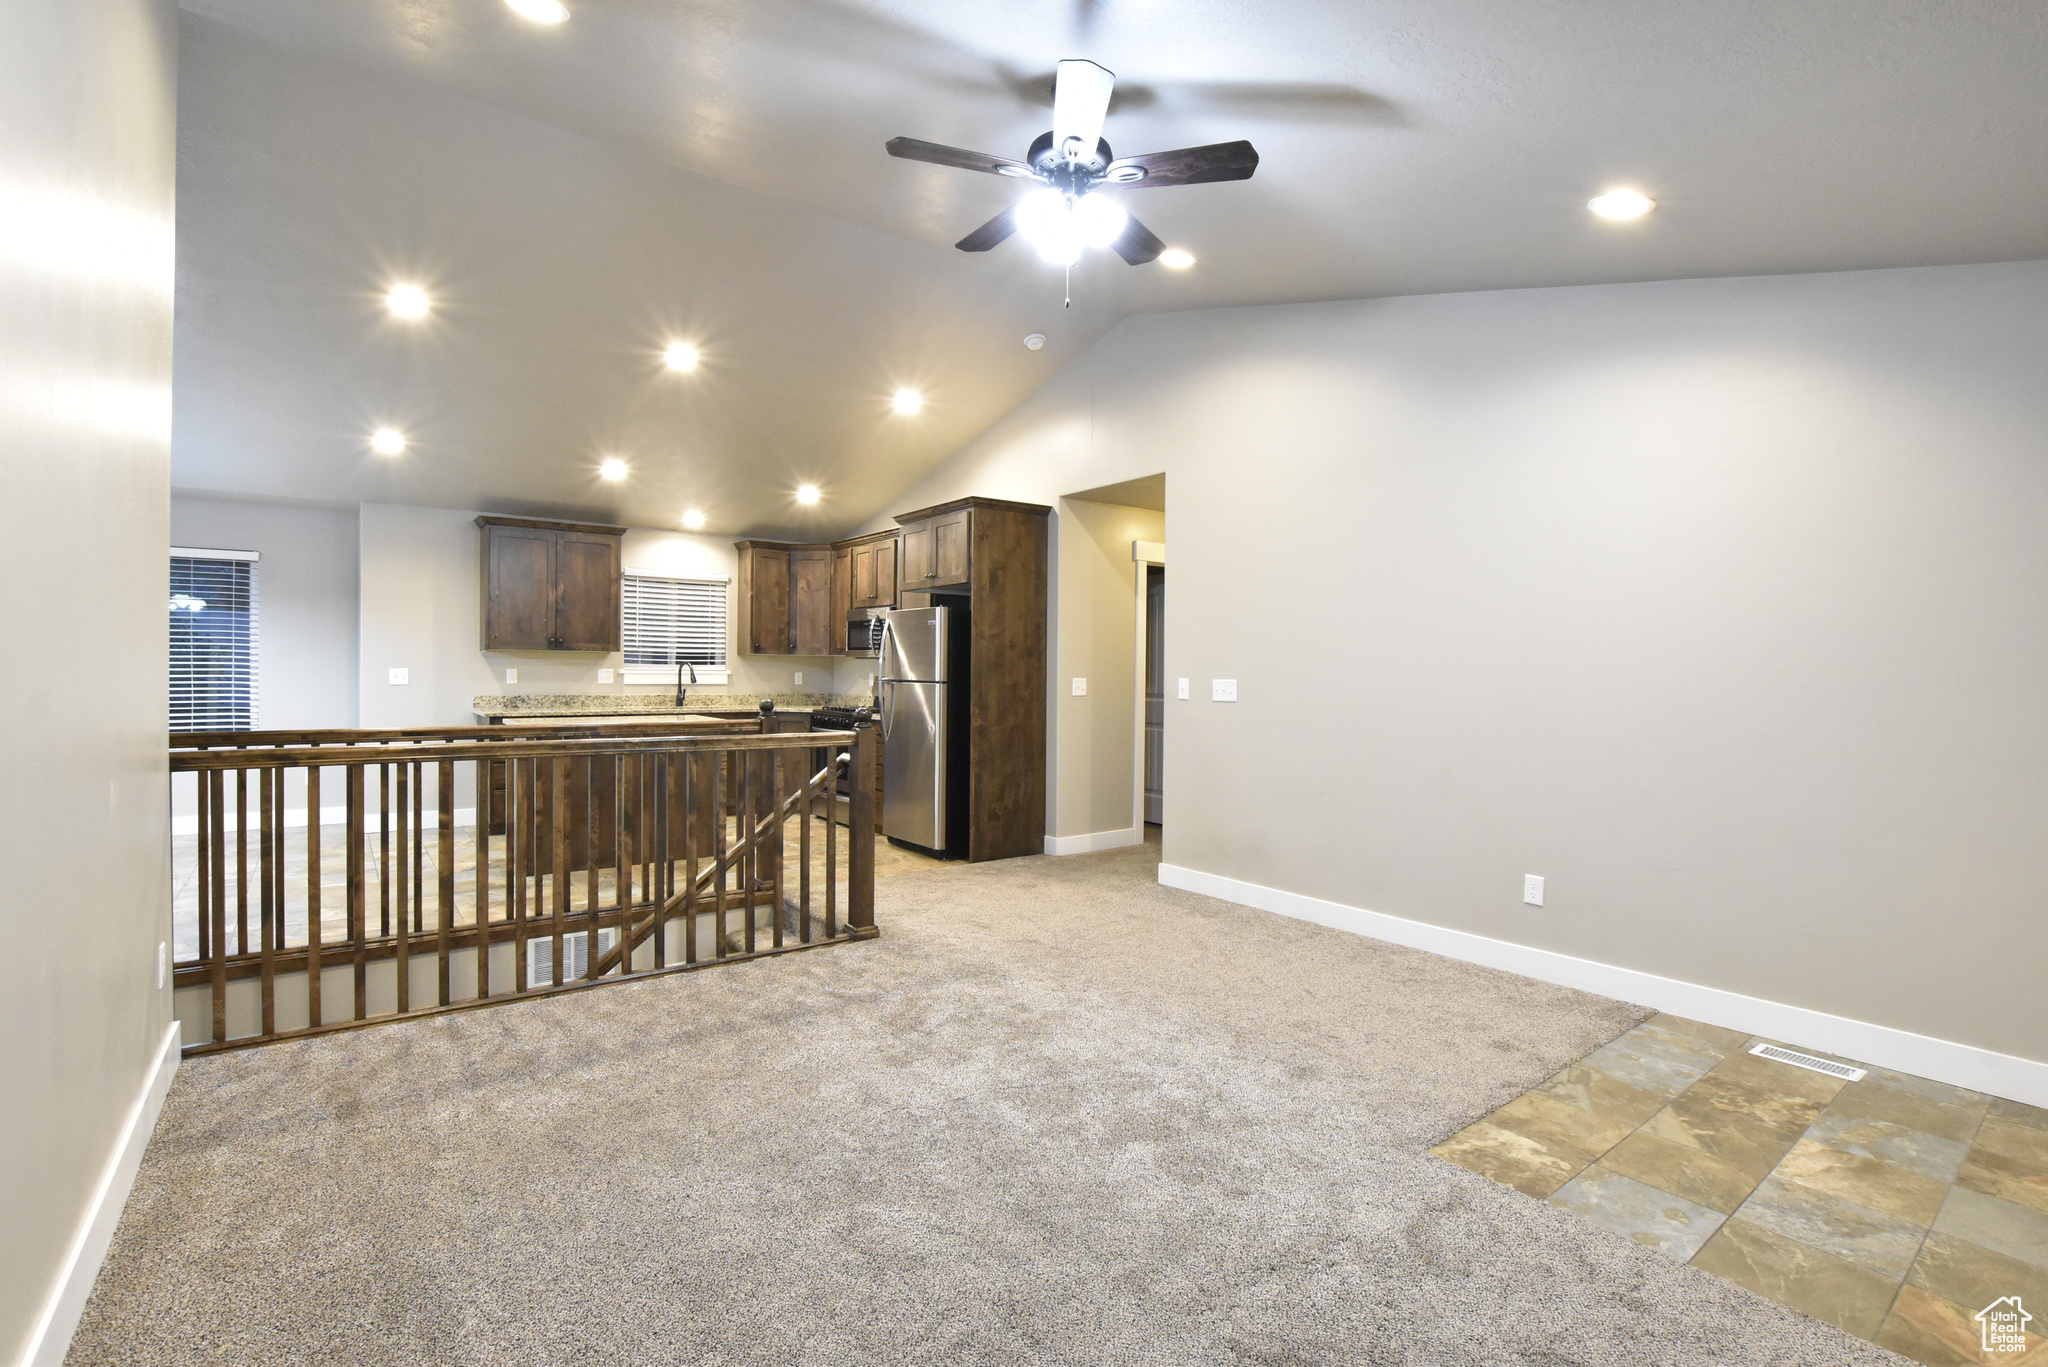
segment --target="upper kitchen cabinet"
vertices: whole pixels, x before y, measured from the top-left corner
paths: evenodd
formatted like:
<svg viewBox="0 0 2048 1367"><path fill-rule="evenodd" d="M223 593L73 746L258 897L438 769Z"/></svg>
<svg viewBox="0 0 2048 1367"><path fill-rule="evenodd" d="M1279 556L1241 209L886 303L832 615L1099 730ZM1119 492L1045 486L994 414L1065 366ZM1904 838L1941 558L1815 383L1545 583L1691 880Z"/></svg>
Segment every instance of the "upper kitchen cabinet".
<svg viewBox="0 0 2048 1367"><path fill-rule="evenodd" d="M850 542L851 610L895 607L897 600L898 535L894 532Z"/></svg>
<svg viewBox="0 0 2048 1367"><path fill-rule="evenodd" d="M830 653L833 633L831 608L833 551L830 546L793 547L789 554L789 599L790 653L801 656L823 656Z"/></svg>
<svg viewBox="0 0 2048 1367"><path fill-rule="evenodd" d="M743 652L757 654L791 654L791 547L785 544L750 541L737 542L737 597L738 609L737 638Z"/></svg>
<svg viewBox="0 0 2048 1367"><path fill-rule="evenodd" d="M967 499L897 517L901 529L899 587L906 591L929 591L967 584L971 569L970 530L972 505L982 501Z"/></svg>
<svg viewBox="0 0 2048 1367"><path fill-rule="evenodd" d="M621 547L624 527L484 516L476 519L481 535L481 648L490 651L553 650L611 652L621 649Z"/></svg>

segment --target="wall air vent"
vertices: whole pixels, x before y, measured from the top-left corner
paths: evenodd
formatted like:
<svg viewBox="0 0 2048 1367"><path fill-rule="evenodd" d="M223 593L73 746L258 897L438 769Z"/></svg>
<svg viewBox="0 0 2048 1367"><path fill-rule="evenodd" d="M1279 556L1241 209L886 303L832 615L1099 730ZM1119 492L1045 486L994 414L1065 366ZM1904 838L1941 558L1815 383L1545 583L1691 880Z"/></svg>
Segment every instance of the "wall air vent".
<svg viewBox="0 0 2048 1367"><path fill-rule="evenodd" d="M530 986L552 985L553 981L553 936L530 939L527 943L527 981ZM587 977L590 965L587 930L563 935L564 983ZM599 929L598 949L600 957L618 943L619 931L614 927Z"/></svg>
<svg viewBox="0 0 2048 1367"><path fill-rule="evenodd" d="M1760 1043L1748 1050L1750 1054L1851 1081L1862 1080L1866 1075L1866 1070L1766 1043Z"/></svg>

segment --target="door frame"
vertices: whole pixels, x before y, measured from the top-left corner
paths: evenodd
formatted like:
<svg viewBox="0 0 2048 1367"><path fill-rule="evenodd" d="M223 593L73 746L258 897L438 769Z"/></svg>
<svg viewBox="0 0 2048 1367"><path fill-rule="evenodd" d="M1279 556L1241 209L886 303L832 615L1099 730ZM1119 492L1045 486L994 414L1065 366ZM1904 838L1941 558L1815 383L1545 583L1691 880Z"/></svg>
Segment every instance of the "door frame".
<svg viewBox="0 0 2048 1367"><path fill-rule="evenodd" d="M1144 798L1145 764L1146 647L1149 628L1148 569L1153 566L1164 568L1166 564L1166 543L1133 540L1132 557L1135 567L1134 702L1134 729L1132 814L1135 843L1144 843L1143 829L1146 823Z"/></svg>

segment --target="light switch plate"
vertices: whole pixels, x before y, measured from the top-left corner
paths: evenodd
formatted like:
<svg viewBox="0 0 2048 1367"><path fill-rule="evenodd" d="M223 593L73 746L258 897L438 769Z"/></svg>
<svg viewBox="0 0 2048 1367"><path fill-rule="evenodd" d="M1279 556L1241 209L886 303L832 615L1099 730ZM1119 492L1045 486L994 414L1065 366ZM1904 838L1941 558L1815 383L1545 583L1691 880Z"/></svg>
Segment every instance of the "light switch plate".
<svg viewBox="0 0 2048 1367"><path fill-rule="evenodd" d="M506 685L513 685L518 683L518 670L515 668L507 668L504 672Z"/></svg>
<svg viewBox="0 0 2048 1367"><path fill-rule="evenodd" d="M796 671L793 676L794 685L799 686L803 684L803 673L800 671Z"/></svg>
<svg viewBox="0 0 2048 1367"><path fill-rule="evenodd" d="M1190 700L1190 680L1186 678L1181 678L1177 680L1179 700Z"/></svg>
<svg viewBox="0 0 2048 1367"><path fill-rule="evenodd" d="M1078 697L1087 695L1087 679L1080 677L1075 677L1072 681L1072 695Z"/></svg>
<svg viewBox="0 0 2048 1367"><path fill-rule="evenodd" d="M1212 701L1234 703L1237 699L1236 679L1213 679L1212 684Z"/></svg>
<svg viewBox="0 0 2048 1367"><path fill-rule="evenodd" d="M409 684L409 668L393 668L388 670L388 684L394 686Z"/></svg>
<svg viewBox="0 0 2048 1367"><path fill-rule="evenodd" d="M1530 874L1525 876L1523 900L1526 905L1540 907L1544 905L1544 886L1545 880L1543 876Z"/></svg>
<svg viewBox="0 0 2048 1367"><path fill-rule="evenodd" d="M614 682L615 674L614 670L610 668L603 668L598 671L597 677L600 684L609 684Z"/></svg>

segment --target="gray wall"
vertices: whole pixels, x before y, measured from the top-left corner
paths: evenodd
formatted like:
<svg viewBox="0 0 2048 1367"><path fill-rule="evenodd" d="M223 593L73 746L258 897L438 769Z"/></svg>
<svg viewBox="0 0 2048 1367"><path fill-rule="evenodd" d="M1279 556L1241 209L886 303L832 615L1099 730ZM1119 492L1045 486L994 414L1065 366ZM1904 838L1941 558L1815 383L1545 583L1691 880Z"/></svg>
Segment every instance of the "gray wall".
<svg viewBox="0 0 2048 1367"><path fill-rule="evenodd" d="M28 0L7 5L0 51L0 450L12 562L30 578L11 603L10 637L35 658L0 672L0 714L6 781L0 784L0 865L6 872L0 931L15 969L0 1002L0 1088L9 1112L0 1139L0 1360L15 1361L35 1331L170 1021L169 991L155 988L156 953L169 928L165 786L167 541L174 163L174 14L157 0ZM85 637L94 648L68 657L57 644Z"/></svg>
<svg viewBox="0 0 2048 1367"><path fill-rule="evenodd" d="M1027 500L1167 470L1173 586L1166 674L1194 678L1195 701L1167 703L1165 858L1196 870L2045 1061L2048 1019L2037 978L2048 953L2048 709L2048 263L1454 295L1155 315L1130 320L898 504L912 508L966 493ZM1521 877L1549 878L1549 906L1521 906ZM1206 701L1214 677L1238 679L1240 703Z"/></svg>
<svg viewBox="0 0 2048 1367"><path fill-rule="evenodd" d="M358 522L356 510L178 495L171 500L171 545L257 551L259 608L258 681L259 726L268 729L352 727L357 719L357 660Z"/></svg>

